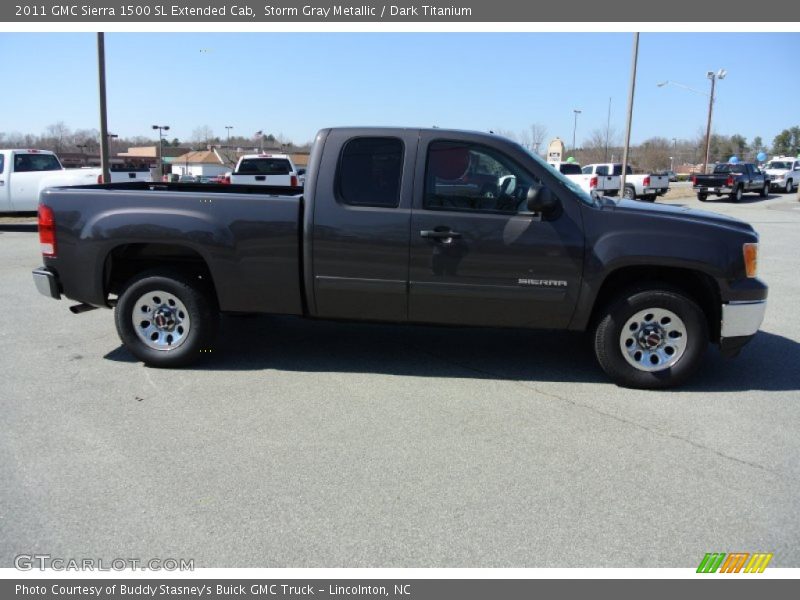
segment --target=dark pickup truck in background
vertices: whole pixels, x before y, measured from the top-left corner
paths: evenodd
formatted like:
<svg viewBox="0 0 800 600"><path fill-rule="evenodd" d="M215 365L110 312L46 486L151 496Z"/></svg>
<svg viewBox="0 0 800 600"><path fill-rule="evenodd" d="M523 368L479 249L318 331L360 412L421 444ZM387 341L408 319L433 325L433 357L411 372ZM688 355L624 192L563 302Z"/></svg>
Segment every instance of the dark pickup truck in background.
<svg viewBox="0 0 800 600"><path fill-rule="evenodd" d="M38 229L45 265L33 272L38 290L54 298L65 296L79 302L72 312L114 306L118 335L131 353L150 366L168 367L188 365L212 346L220 312L284 314L326 319L590 331L599 365L619 384L647 389L681 384L698 366L709 342L718 343L725 354L734 355L757 331L764 316L767 288L756 276L758 237L750 225L725 216L687 209L591 196L517 144L495 135L438 129L336 128L319 131L312 151L304 189L180 184L117 184L49 189L41 194Z"/></svg>
<svg viewBox="0 0 800 600"><path fill-rule="evenodd" d="M744 193L757 193L765 198L769 195L770 182L769 177L759 170L754 163L722 163L715 166L712 174L705 175L701 174L692 176L693 189L696 191L698 200L707 201L709 195L713 194L719 197L727 195L736 202L740 201Z"/></svg>

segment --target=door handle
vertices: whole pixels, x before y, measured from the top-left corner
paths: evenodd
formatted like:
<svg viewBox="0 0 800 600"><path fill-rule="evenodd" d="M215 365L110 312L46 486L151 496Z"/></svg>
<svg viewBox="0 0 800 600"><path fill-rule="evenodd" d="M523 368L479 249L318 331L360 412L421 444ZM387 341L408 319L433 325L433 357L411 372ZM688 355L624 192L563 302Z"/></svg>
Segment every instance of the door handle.
<svg viewBox="0 0 800 600"><path fill-rule="evenodd" d="M461 234L457 232L445 229L444 230L437 229L433 230L420 230L420 236L424 238L436 240L447 244L452 243L453 240L461 237Z"/></svg>

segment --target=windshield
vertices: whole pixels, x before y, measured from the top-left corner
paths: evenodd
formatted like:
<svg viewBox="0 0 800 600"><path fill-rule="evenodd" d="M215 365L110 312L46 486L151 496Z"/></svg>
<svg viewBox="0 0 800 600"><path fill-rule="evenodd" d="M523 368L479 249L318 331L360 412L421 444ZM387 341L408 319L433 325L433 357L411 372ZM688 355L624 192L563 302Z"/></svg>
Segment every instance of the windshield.
<svg viewBox="0 0 800 600"><path fill-rule="evenodd" d="M764 168L771 169L782 169L786 170L791 169L791 165L789 162L781 161L772 161L767 163Z"/></svg>
<svg viewBox="0 0 800 600"><path fill-rule="evenodd" d="M549 171L556 180L565 188L572 192L583 202L591 206L595 206L595 202L591 195L587 193L577 184L567 178L562 174L537 155L521 146L516 146L527 154L543 169Z"/></svg>

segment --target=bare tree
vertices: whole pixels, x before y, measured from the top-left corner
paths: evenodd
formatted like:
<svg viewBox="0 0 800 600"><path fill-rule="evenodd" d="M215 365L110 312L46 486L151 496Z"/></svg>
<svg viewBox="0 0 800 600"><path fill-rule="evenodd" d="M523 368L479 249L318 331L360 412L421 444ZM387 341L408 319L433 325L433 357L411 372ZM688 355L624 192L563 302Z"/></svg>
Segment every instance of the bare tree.
<svg viewBox="0 0 800 600"><path fill-rule="evenodd" d="M62 121L46 126L46 136L49 138L50 144L55 152L58 153L64 149L66 140L71 134L70 130L63 121Z"/></svg>
<svg viewBox="0 0 800 600"><path fill-rule="evenodd" d="M210 126L204 125L194 129L192 133L191 141L199 145L207 146L214 137L213 131Z"/></svg>
<svg viewBox="0 0 800 600"><path fill-rule="evenodd" d="M540 154L540 149L546 138L548 130L545 126L539 123L534 123L530 125L530 135L531 143L530 148L536 155Z"/></svg>

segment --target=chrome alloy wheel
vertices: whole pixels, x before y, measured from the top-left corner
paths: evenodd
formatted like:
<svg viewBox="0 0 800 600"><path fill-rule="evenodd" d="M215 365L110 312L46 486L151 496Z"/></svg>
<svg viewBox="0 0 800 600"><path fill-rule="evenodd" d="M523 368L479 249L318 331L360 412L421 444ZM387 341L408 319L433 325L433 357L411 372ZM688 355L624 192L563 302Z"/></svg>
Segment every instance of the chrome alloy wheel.
<svg viewBox="0 0 800 600"><path fill-rule="evenodd" d="M134 329L141 340L151 349L162 351L167 351L178 347L185 342L191 326L189 314L184 304L175 295L158 290L145 293L136 301L131 316Z"/></svg>
<svg viewBox="0 0 800 600"><path fill-rule="evenodd" d="M667 369L675 365L685 352L688 340L686 325L674 312L661 308L650 308L636 313L626 322L620 333L620 349L627 362L638 370L650 372Z"/></svg>

